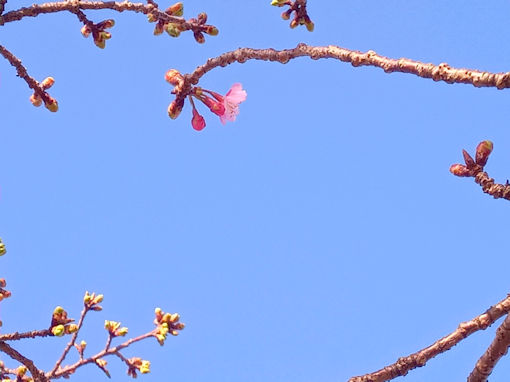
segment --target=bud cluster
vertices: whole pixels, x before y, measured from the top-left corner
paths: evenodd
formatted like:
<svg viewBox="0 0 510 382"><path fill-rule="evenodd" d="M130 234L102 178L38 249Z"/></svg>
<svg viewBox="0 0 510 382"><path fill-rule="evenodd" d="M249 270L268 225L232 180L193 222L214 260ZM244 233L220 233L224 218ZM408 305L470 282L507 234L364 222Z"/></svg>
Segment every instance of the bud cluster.
<svg viewBox="0 0 510 382"><path fill-rule="evenodd" d="M157 13L150 13L148 16L148 22L156 22L156 25L154 29L154 35L160 35L165 31L172 37L180 37L181 32L192 29L195 40L199 43L204 43L205 41L204 33L215 37L219 32L217 28L211 25L207 25L207 13L201 13L195 18L191 18L187 23L181 22L180 23L174 22L170 22L166 20L158 18ZM167 8L164 13L170 16L179 17L183 17L183 6L182 2L178 2Z"/></svg>
<svg viewBox="0 0 510 382"><path fill-rule="evenodd" d="M171 313L165 313L159 308L155 308L155 315L154 324L156 325L157 329L155 336L158 341L160 345L163 345L168 333L174 336L178 335L180 330L184 330L186 324L179 322L181 316L177 313L169 314Z"/></svg>
<svg viewBox="0 0 510 382"><path fill-rule="evenodd" d="M50 327L51 333L55 336L62 336L65 334L70 334L74 333L78 331L78 326L70 323L74 321L74 319L69 318L67 313L61 306L57 306L53 311L51 323Z"/></svg>
<svg viewBox="0 0 510 382"><path fill-rule="evenodd" d="M85 307L87 310L100 311L102 310L102 307L98 304L103 301L104 297L101 293L97 295L94 293L91 294L87 291L85 294L84 299L83 299Z"/></svg>
<svg viewBox="0 0 510 382"><path fill-rule="evenodd" d="M473 177L477 174L482 171L493 149L493 143L488 140L479 143L476 149L475 158L474 160L467 151L463 150L463 155L465 164L453 164L450 168L450 172L454 175L461 177Z"/></svg>
<svg viewBox="0 0 510 382"><path fill-rule="evenodd" d="M42 104L44 99L45 107L52 112L56 112L58 109L58 105L57 101L46 92L46 90L52 87L55 81L53 77L46 77L39 85L41 92L34 92L30 97L30 101L34 106L38 107Z"/></svg>
<svg viewBox="0 0 510 382"><path fill-rule="evenodd" d="M128 368L127 374L133 378L137 378L137 371L138 371L143 374L146 374L150 372L150 361L146 360L142 360L142 359L138 357L134 357L127 360Z"/></svg>
<svg viewBox="0 0 510 382"><path fill-rule="evenodd" d="M294 14L293 18L290 23L290 28L295 28L300 25L305 25L308 31L312 32L314 29L314 24L308 15L306 8L306 3L297 1L283 0L272 0L271 5L279 7L289 6L289 9L283 12L281 16L283 20L289 20L292 14Z"/></svg>
<svg viewBox="0 0 510 382"><path fill-rule="evenodd" d="M128 328L126 327L120 327L121 323L120 322L105 320L105 325L104 323L105 328L108 332L111 337L125 336L128 332Z"/></svg>
<svg viewBox="0 0 510 382"><path fill-rule="evenodd" d="M108 19L95 24L90 22L85 24L81 29L82 35L86 38L92 34L95 45L103 50L105 48L106 40L111 39L111 33L104 31L111 28L115 25L114 19Z"/></svg>

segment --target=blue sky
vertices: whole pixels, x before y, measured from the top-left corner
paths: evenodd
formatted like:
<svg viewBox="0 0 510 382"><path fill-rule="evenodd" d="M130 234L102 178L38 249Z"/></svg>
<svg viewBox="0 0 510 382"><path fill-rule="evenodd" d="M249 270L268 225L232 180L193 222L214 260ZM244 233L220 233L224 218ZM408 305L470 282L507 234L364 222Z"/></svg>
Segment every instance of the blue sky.
<svg viewBox="0 0 510 382"><path fill-rule="evenodd" d="M60 111L54 114L29 104L30 91L5 60L0 61L1 132L0 235L9 249L0 268L14 297L1 303L2 332L48 327L53 307L62 305L77 319L85 290L105 293L104 311L90 316L81 337L89 343L89 355L101 349L105 340L104 319L122 321L134 336L152 328L153 307L180 313L188 328L161 349L154 339L128 349L125 354L152 360L152 373L138 378L148 381L338 381L376 370L426 346L505 297L508 292L507 254L508 202L487 197L471 179L455 178L448 171L450 164L460 162L463 147L472 153L480 140L491 139L495 148L485 169L501 184L510 176L509 92L440 83L404 74L387 74L376 68L358 68L333 60L296 59L285 65L255 61L216 69L202 78L201 86L224 94L234 82L241 82L249 95L236 122L225 125L202 107L208 125L200 134L190 127L191 111L187 105L178 120L169 120L166 110L172 96L163 74L172 67L187 73L210 58L239 47L290 49L300 42L316 45L334 44L355 50L375 50L378 54L499 72L508 70L508 1L428 1L309 1L309 12L316 28L312 34L301 28L291 30L268 1L184 1L186 18L205 11L221 33L198 46L189 32L177 39L152 35L153 26L141 14L85 12L95 22L111 17L117 21L105 51L81 36L78 20L70 14L47 15L3 26L0 42L21 58L32 75L40 80L50 75L57 80L50 93L59 101ZM491 340L495 327L474 336L405 377L406 381L459 380L466 377ZM44 368L52 367L67 339L17 342L16 346ZM76 382L105 379L97 368L87 366L72 376ZM124 365L110 357L108 365L115 381L129 380ZM491 381L506 380L510 365L504 358L491 377ZM8 2L7 10L30 1Z"/></svg>

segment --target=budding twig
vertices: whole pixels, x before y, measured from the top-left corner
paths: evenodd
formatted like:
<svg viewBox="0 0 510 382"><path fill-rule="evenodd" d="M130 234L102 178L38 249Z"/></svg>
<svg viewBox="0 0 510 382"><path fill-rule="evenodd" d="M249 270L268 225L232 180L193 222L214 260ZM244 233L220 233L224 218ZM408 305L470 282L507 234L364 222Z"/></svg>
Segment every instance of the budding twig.
<svg viewBox="0 0 510 382"><path fill-rule="evenodd" d="M505 185L495 183L494 179L489 177L487 173L483 171L486 163L493 149L493 144L489 141L483 141L476 147L476 155L474 160L464 149L463 153L465 164L455 164L450 167L450 172L455 175L461 177L474 177L476 183L482 187L483 192L493 196L495 199L500 198L510 200L510 185L508 179Z"/></svg>
<svg viewBox="0 0 510 382"><path fill-rule="evenodd" d="M15 67L18 76L23 79L34 92L44 100L46 101L47 95L36 80L28 74L27 69L23 65L20 59L19 59L6 48L0 44L0 53L3 57L7 59L12 66Z"/></svg>
<svg viewBox="0 0 510 382"><path fill-rule="evenodd" d="M477 331L486 329L502 316L510 312L510 294L506 298L490 308L482 314L467 322L461 323L455 331L437 341L433 344L415 353L408 356L399 358L395 363L375 372L364 375L351 378L348 382L381 382L390 380L400 376L404 376L411 370L415 368L424 366L428 360L448 350L470 335Z"/></svg>
<svg viewBox="0 0 510 382"><path fill-rule="evenodd" d="M301 43L296 48L283 50L242 48L222 54L217 57L208 59L206 63L198 67L190 74L184 76L184 82L182 87L176 91L176 102L183 102L186 97L190 93L192 85L196 85L201 77L216 67L223 67L236 62L243 63L249 60L260 60L277 62L285 64L290 60L298 57L307 56L315 60L327 58L331 58L350 63L354 66L372 66L381 68L387 73L398 72L412 74L424 78L429 78L435 81L443 81L450 84L457 83L470 84L477 87L494 87L501 89L510 87L510 72L502 73L493 73L470 69L464 69L454 68L445 63L437 65L426 63L405 58L395 59L382 56L371 50L364 53L332 45L326 46L311 46Z"/></svg>
<svg viewBox="0 0 510 382"><path fill-rule="evenodd" d="M70 350L74 345L76 341L79 331L83 324L85 317L89 310L88 306L85 305L80 315L79 320L77 324L78 328L72 335L70 340L64 349L61 355L55 364L52 370L47 374L49 378L53 378L62 363Z"/></svg>
<svg viewBox="0 0 510 382"><path fill-rule="evenodd" d="M469 382L485 382L493 370L500 358L506 354L510 345L510 317L508 314L507 316L496 332L496 335L492 343L478 361L474 369L469 376L467 380Z"/></svg>
<svg viewBox="0 0 510 382"><path fill-rule="evenodd" d="M198 22L188 22L183 17L171 16L155 7L153 3L132 3L128 1L119 2L111 1L83 1L75 0L73 1L54 2L39 4L35 4L29 7L25 7L5 13L3 16L4 23L20 20L25 17L35 17L41 14L45 14L66 11L74 13L79 9L86 10L101 10L108 9L120 12L129 11L146 14L154 14L157 18L173 23L178 24L184 29L189 30L198 26Z"/></svg>
<svg viewBox="0 0 510 382"><path fill-rule="evenodd" d="M88 358L80 360L73 364L59 369L57 372L48 373L47 376L53 379L59 378L72 373L78 368L87 364L94 363L98 360L106 356L113 355L118 355L119 351L127 347L136 342L142 341L147 338L154 337L158 330L157 328L149 332L134 338L128 340L121 344L111 348L104 349L100 352ZM123 359L124 363L126 361Z"/></svg>

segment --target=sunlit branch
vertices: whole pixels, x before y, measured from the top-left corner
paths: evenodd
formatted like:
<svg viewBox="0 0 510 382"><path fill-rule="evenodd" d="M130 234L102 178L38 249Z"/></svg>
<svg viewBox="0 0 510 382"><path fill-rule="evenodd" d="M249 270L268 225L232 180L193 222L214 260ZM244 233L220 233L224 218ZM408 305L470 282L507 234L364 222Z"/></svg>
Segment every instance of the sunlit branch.
<svg viewBox="0 0 510 382"><path fill-rule="evenodd" d="M510 317L508 314L507 316L501 325L496 331L496 335L492 343L478 361L474 369L469 376L467 380L469 382L485 382L493 370L500 358L506 354L510 345Z"/></svg>
<svg viewBox="0 0 510 382"><path fill-rule="evenodd" d="M117 346L106 349L106 348L100 352L88 358L82 359L71 365L61 368L55 373L48 373L46 377L50 377L53 379L59 378L70 374L74 372L78 368L87 364L95 363L97 360L110 355L117 355L122 349L126 348L132 344L143 340L147 338L154 337L158 330L157 328L149 332L134 338L128 340Z"/></svg>
<svg viewBox="0 0 510 382"><path fill-rule="evenodd" d="M43 14L53 13L67 11L75 13L79 10L101 10L108 9L120 12L129 11L146 14L154 14L158 19L177 24L187 30L192 29L198 25L196 22L187 22L184 18L170 15L160 10L152 3L133 3L126 1L122 2L108 1L79 1L75 0L71 1L54 2L41 4L35 4L29 7L25 7L5 13L3 16L4 23L20 20L25 17L34 17Z"/></svg>
<svg viewBox="0 0 510 382"><path fill-rule="evenodd" d="M250 60L259 60L277 62L285 64L290 60L300 57L306 56L315 60L329 58L335 59L349 63L354 66L372 66L381 68L387 73L398 72L411 74L436 81L443 81L451 84L456 83L470 84L477 87L494 87L501 89L510 87L510 72L502 73L493 73L470 69L454 68L445 63L437 65L426 63L405 58L395 59L382 56L370 50L364 53L332 45L328 46L311 46L301 43L296 48L283 50L242 48L222 54L217 57L208 59L206 63L196 68L191 74L185 75L182 87L176 88L176 102L183 102L185 98L191 91L192 85L196 85L201 77L215 68L229 65L235 62L243 63Z"/></svg>
<svg viewBox="0 0 510 382"><path fill-rule="evenodd" d="M504 315L510 313L510 295L490 308L482 314L467 322L461 323L455 331L440 339L430 346L408 356L399 358L394 364L385 367L375 372L364 375L351 378L348 382L379 382L388 381L400 376L404 376L411 370L415 368L423 366L432 358L450 349L464 339L477 331L486 329Z"/></svg>
<svg viewBox="0 0 510 382"><path fill-rule="evenodd" d="M49 382L49 379L45 376L43 372L36 367L32 361L28 359L18 352L8 344L0 340L0 350L8 355L13 359L16 360L26 366L29 371L36 382Z"/></svg>

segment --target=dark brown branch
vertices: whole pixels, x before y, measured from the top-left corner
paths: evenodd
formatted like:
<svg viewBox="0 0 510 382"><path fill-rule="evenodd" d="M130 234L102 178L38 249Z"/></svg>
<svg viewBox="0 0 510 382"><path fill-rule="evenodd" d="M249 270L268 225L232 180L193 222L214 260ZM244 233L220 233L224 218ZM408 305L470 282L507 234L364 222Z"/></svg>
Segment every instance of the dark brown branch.
<svg viewBox="0 0 510 382"><path fill-rule="evenodd" d="M495 338L484 354L481 357L478 361L474 369L469 376L467 380L469 382L486 382L489 376L500 358L506 354L510 345L510 317L508 314L501 326L497 329Z"/></svg>
<svg viewBox="0 0 510 382"><path fill-rule="evenodd" d="M240 48L234 51L224 53L217 57L208 59L206 63L198 67L190 75L185 75L183 84L175 89L177 103L184 102L186 96L190 94L192 85L196 85L201 77L214 68L227 66L235 62L243 63L249 60L259 60L277 62L285 64L290 60L298 57L307 56L315 60L327 58L331 58L350 63L354 66L372 66L381 68L387 73L398 72L411 74L436 81L443 81L450 84L457 83L470 84L477 87L494 87L501 89L510 87L510 72L502 73L496 73L484 72L472 69L465 69L453 68L444 63L437 65L417 61L405 58L395 59L382 56L372 51L363 52L351 50L332 45L319 47L310 46L301 43L296 48L283 50Z"/></svg>
<svg viewBox="0 0 510 382"><path fill-rule="evenodd" d="M495 183L494 179L489 177L489 176L486 172L480 171L475 176L475 182L481 186L484 193L486 193L492 196L496 199L501 198L508 200L510 200L510 184L506 183L507 184L499 184Z"/></svg>
<svg viewBox="0 0 510 382"><path fill-rule="evenodd" d="M432 358L448 350L470 335L480 330L484 330L491 325L497 320L510 312L510 295L490 308L482 314L467 322L461 323L455 331L440 339L430 346L408 356L400 358L393 364L385 367L375 372L364 375L351 378L348 382L379 382L388 381L400 376L404 376L411 370L415 368L423 366Z"/></svg>
<svg viewBox="0 0 510 382"><path fill-rule="evenodd" d="M49 329L44 329L42 330L37 330L26 332L21 333L17 332L6 334L0 335L0 341L12 341L30 338L44 337L51 336L53 335Z"/></svg>
<svg viewBox="0 0 510 382"><path fill-rule="evenodd" d="M50 381L41 370L38 369L31 360L27 358L22 355L9 345L1 340L0 343L0 350L8 355L13 359L16 360L26 366L29 371L36 382L48 382Z"/></svg>

